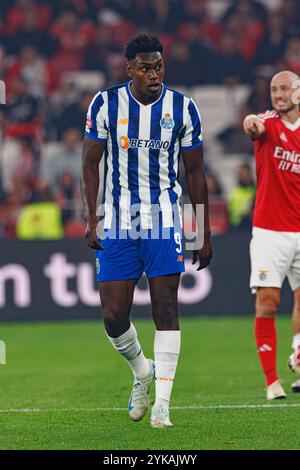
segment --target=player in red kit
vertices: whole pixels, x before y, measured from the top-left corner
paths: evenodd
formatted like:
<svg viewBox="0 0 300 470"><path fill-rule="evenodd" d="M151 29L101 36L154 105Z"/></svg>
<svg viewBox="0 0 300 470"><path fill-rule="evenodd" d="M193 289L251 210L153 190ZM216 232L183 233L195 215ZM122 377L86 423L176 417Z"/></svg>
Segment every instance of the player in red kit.
<svg viewBox="0 0 300 470"><path fill-rule="evenodd" d="M289 360L290 367L296 372L300 371L300 152L299 77L293 72L285 71L277 74L272 79L270 87L273 110L259 115L248 115L244 121L244 130L254 142L257 179L257 190L254 214L252 240L250 245L251 271L250 287L256 294L255 337L259 357L266 380L266 395L268 400L287 398L279 380L276 369L276 339L275 316L280 300L280 290L284 279L287 275L295 299L292 322L293 336L292 346L294 351ZM300 391L300 380L298 379L292 386L293 391Z"/></svg>

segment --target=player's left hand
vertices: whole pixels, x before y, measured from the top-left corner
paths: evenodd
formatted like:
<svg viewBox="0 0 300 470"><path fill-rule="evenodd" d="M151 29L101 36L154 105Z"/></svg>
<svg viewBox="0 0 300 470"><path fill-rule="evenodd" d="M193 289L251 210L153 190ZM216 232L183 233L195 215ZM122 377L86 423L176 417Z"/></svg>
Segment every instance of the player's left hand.
<svg viewBox="0 0 300 470"><path fill-rule="evenodd" d="M204 240L204 244L200 250L194 250L193 253L193 257L192 264L194 265L198 261L199 261L199 265L197 269L197 271L201 270L208 266L210 264L213 254L211 241L209 237Z"/></svg>

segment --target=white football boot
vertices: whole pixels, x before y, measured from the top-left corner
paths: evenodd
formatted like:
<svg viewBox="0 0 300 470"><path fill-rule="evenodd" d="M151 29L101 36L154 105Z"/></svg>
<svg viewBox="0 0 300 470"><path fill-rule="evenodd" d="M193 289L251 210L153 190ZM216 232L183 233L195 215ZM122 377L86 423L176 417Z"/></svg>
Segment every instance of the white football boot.
<svg viewBox="0 0 300 470"><path fill-rule="evenodd" d="M153 428L165 428L173 426L169 418L169 412L167 408L160 404L158 405L154 405L152 409L150 423Z"/></svg>
<svg viewBox="0 0 300 470"><path fill-rule="evenodd" d="M281 399L285 399L287 395L286 394L283 389L281 385L280 380L276 380L276 381L266 387L266 396L267 400Z"/></svg>
<svg viewBox="0 0 300 470"><path fill-rule="evenodd" d="M155 376L155 366L153 361L149 358L150 371L149 375L145 378L140 380L136 379L134 381L133 388L130 397L128 407L129 415L132 420L136 421L140 421L145 415L149 407L149 400L150 386Z"/></svg>
<svg viewBox="0 0 300 470"><path fill-rule="evenodd" d="M288 366L292 372L293 372L298 375L298 379L294 382L292 383L291 388L294 393L299 393L300 391L300 361L298 357L300 352L299 350L300 348L299 346L296 352L296 349L290 356L288 360Z"/></svg>
<svg viewBox="0 0 300 470"><path fill-rule="evenodd" d="M292 392L296 393L300 393L300 379L298 379L292 383L291 386Z"/></svg>

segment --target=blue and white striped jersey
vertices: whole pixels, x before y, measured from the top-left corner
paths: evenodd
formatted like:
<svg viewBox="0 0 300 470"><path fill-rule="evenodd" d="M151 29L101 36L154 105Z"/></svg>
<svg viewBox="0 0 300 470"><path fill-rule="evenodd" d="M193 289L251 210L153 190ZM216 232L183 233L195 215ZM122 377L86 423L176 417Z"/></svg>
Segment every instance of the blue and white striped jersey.
<svg viewBox="0 0 300 470"><path fill-rule="evenodd" d="M178 182L178 166L181 149L192 149L202 145L201 121L198 109L192 99L163 85L162 93L157 101L148 105L144 105L136 100L132 95L130 89L130 83L122 84L96 94L89 107L87 115L87 123L85 133L88 137L96 141L106 142L105 159L105 177L103 198L105 217L104 228L111 227L112 207L122 212L122 228L130 228L130 206L140 204L141 228L152 228L151 207L155 204L160 204L164 227L173 227L172 214L172 206L179 203L182 190Z"/></svg>

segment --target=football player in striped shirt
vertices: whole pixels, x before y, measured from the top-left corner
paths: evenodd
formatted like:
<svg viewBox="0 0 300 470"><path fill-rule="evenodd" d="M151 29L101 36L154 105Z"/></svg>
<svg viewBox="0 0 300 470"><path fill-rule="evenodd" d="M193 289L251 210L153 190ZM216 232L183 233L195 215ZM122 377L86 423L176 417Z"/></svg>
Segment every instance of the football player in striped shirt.
<svg viewBox="0 0 300 470"><path fill-rule="evenodd" d="M181 188L178 182L178 163L181 153L184 161L188 191L194 209L200 204L204 206L204 242L201 248L193 252L193 263L199 262L199 270L210 264L212 253L209 227L207 186L203 166L201 123L199 112L192 99L167 87L163 82L164 73L163 46L156 36L140 33L128 42L125 52L129 82L97 93L89 106L83 147L82 190L86 222L86 241L88 246L96 250L97 279L99 286L104 324L108 338L113 346L127 361L134 375L134 382L128 406L130 417L135 421L142 420L149 406L149 395L150 385L155 376L156 399L152 409L150 422L153 427L167 427L172 425L169 416L169 405L180 349L180 336L177 295L180 275L184 270L183 240L180 207ZM152 308L152 313L156 328L154 342L154 362L145 357L130 317L135 286L144 271L148 279ZM96 231L99 219L96 204L99 182L99 161L104 157L104 188L101 208L104 208L103 236L98 239Z"/></svg>

